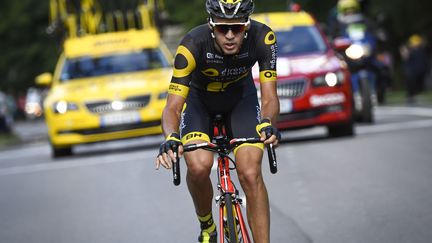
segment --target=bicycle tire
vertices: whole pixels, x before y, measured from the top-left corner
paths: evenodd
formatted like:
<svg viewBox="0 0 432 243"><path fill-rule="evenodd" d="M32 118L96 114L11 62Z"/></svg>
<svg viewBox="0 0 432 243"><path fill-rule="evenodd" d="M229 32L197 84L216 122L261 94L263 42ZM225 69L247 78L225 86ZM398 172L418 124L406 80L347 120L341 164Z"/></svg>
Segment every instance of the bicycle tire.
<svg viewBox="0 0 432 243"><path fill-rule="evenodd" d="M237 232L236 221L233 214L233 205L232 198L230 195L226 195L225 200L225 204L224 206L226 210L226 219L227 223L224 226L224 230L225 232L225 227L227 231L228 229L228 239L230 243L237 243Z"/></svg>

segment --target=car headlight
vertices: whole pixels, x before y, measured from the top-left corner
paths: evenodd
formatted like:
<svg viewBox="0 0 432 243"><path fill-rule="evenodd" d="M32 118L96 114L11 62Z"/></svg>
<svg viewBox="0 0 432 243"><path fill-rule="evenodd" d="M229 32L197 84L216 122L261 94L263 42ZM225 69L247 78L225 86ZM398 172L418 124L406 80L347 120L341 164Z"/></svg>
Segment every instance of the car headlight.
<svg viewBox="0 0 432 243"><path fill-rule="evenodd" d="M334 87L334 86L342 84L344 81L344 75L342 71L338 71L336 72L329 72L323 75L318 76L313 79L313 85L318 87L321 86L325 86Z"/></svg>
<svg viewBox="0 0 432 243"><path fill-rule="evenodd" d="M361 58L365 56L369 56L371 51L370 49L371 49L370 45L366 44L352 44L351 46L346 49L345 54L351 59L356 60Z"/></svg>
<svg viewBox="0 0 432 243"><path fill-rule="evenodd" d="M25 105L25 112L28 114L33 114L39 116L41 114L42 110L42 109L39 103L35 102L30 102Z"/></svg>
<svg viewBox="0 0 432 243"><path fill-rule="evenodd" d="M63 100L61 101L55 102L53 105L53 109L55 113L63 114L67 112L67 111L78 110L78 108L77 104L70 102L68 102Z"/></svg>

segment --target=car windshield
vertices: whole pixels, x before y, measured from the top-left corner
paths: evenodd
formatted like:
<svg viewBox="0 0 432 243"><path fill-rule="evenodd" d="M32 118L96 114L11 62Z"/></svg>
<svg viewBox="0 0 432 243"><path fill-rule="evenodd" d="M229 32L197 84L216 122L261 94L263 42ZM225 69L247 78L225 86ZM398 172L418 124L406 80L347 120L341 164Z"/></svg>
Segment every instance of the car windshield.
<svg viewBox="0 0 432 243"><path fill-rule="evenodd" d="M298 55L315 52L323 52L327 50L327 47L321 35L317 29L313 26L300 26L298 27L294 27L288 31L282 31L276 32L277 41L278 45L278 55L281 56Z"/></svg>
<svg viewBox="0 0 432 243"><path fill-rule="evenodd" d="M61 73L60 80L64 82L75 79L98 76L111 74L142 71L161 68L166 68L170 65L163 54L160 49L144 49L140 51L117 54L108 56L96 57L92 57L88 56L71 59L66 59L64 66Z"/></svg>

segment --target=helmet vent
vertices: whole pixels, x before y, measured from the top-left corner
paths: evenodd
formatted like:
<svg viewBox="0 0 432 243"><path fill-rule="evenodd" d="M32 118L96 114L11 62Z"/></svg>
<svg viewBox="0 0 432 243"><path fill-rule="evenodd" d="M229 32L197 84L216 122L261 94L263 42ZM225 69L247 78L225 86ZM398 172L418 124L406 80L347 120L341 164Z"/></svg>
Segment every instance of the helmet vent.
<svg viewBox="0 0 432 243"><path fill-rule="evenodd" d="M241 4L241 2L240 2L236 4L227 4L224 6L220 1L219 3L220 7L223 14L228 18L234 18L235 14L236 15ZM233 10L234 6L236 8ZM227 10L229 11L226 11Z"/></svg>

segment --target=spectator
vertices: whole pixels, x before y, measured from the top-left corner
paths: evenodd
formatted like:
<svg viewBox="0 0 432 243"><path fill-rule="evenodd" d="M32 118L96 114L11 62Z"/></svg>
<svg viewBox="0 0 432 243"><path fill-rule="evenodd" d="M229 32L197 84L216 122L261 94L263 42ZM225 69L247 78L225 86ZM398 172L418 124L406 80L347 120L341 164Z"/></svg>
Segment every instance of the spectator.
<svg viewBox="0 0 432 243"><path fill-rule="evenodd" d="M404 61L404 68L405 80L407 95L407 103L415 103L416 101L415 96L421 92L425 90L425 78L427 74L429 65L429 58L424 40L419 34L415 34L410 37L405 45L401 47L401 55Z"/></svg>

